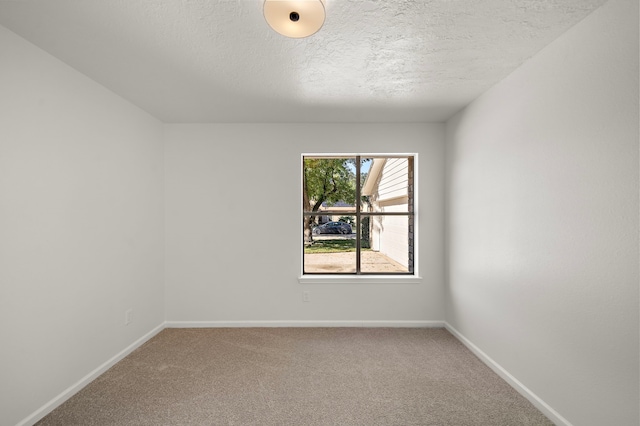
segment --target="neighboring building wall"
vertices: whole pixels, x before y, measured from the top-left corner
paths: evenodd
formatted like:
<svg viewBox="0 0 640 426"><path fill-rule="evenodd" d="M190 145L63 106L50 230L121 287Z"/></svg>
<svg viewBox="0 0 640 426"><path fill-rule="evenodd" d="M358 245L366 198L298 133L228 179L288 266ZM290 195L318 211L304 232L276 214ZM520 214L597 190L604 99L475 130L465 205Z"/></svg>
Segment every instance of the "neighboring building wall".
<svg viewBox="0 0 640 426"><path fill-rule="evenodd" d="M325 203L324 202L318 211L320 213L317 217L318 224L321 224L333 221L339 221L340 217L349 216L355 219L355 215L353 213L355 210L355 206L351 204L347 204L343 202L339 202L330 206ZM336 211L341 213L337 215L323 215L322 213L326 211Z"/></svg>
<svg viewBox="0 0 640 426"><path fill-rule="evenodd" d="M392 158L385 160L373 160L376 161L385 161L377 190L377 200L380 205L389 204L394 204L393 199L400 197L407 197L408 167L408 160L405 158Z"/></svg>
<svg viewBox="0 0 640 426"><path fill-rule="evenodd" d="M374 216L372 222L371 240L372 250L382 253L404 266L408 268L408 243L409 239L408 232L408 220L406 216ZM381 211L394 212L399 212L406 211L406 203L402 206L390 206L386 207Z"/></svg>
<svg viewBox="0 0 640 426"><path fill-rule="evenodd" d="M383 162L382 169L373 193L370 196L373 211L388 212L407 212L408 206L408 192L409 168L407 159L392 159L374 159L374 163ZM372 250L382 253L404 266L408 267L409 225L405 216L373 216L371 223L371 236L370 240Z"/></svg>

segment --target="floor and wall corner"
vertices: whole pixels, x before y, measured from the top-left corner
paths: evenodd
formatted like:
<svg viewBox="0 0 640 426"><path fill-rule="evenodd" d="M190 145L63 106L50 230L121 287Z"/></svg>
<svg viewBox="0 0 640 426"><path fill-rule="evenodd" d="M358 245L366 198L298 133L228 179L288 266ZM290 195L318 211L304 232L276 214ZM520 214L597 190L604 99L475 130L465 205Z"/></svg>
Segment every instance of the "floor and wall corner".
<svg viewBox="0 0 640 426"><path fill-rule="evenodd" d="M460 112L444 123L202 124L164 123L0 25L0 343L0 425L33 424L105 369L166 326L345 325L445 326L559 425L639 424L639 264L638 3L626 0L610 0ZM299 164L301 152L340 151L348 143L350 152L388 152L390 139L394 150L419 154L419 244L420 284L299 284L299 229L285 228L265 246L257 239L237 239L237 230L255 221L255 205L277 205L282 223L299 223ZM310 295L311 303L302 302L302 289Z"/></svg>

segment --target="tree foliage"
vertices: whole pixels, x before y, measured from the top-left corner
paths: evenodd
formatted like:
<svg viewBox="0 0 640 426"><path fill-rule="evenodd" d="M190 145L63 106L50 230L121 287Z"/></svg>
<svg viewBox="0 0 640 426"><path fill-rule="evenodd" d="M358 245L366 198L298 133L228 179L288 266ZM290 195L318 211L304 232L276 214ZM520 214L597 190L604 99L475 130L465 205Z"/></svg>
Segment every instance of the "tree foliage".
<svg viewBox="0 0 640 426"><path fill-rule="evenodd" d="M355 204L355 176L352 170L348 166L348 162L353 160L343 159L305 159L304 164L304 170L305 190L309 203L307 211L317 211L324 202L330 206L340 201L351 204Z"/></svg>
<svg viewBox="0 0 640 426"><path fill-rule="evenodd" d="M303 207L305 212L317 212L323 204L330 207L339 202L343 202L355 207L356 201L356 169L355 158L304 158ZM311 228L316 216L304 216L304 227L305 243L313 242ZM368 167L366 172L361 172L361 183L367 179ZM372 162L372 158L361 158L361 164ZM368 201L368 196L361 196L361 202L365 205Z"/></svg>
<svg viewBox="0 0 640 426"><path fill-rule="evenodd" d="M327 206L331 206L340 201L350 204L355 204L355 198L356 194L355 185L355 176L353 168L349 167L349 162L353 163L353 160L348 159L306 158L304 161L303 207L306 212L317 212L324 202ZM304 224L305 238L306 243L312 241L311 226L315 218L314 216L305 216Z"/></svg>

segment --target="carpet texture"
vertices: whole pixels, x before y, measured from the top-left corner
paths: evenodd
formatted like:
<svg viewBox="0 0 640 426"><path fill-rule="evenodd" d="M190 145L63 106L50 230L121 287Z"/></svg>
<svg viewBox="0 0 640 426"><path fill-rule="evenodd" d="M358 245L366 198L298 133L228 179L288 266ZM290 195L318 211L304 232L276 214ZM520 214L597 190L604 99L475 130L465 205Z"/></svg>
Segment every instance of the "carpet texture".
<svg viewBox="0 0 640 426"><path fill-rule="evenodd" d="M114 366L40 421L38 425L332 425L492 425L553 425L548 419L493 372L445 329L361 328L216 328L212 329L166 329Z"/></svg>

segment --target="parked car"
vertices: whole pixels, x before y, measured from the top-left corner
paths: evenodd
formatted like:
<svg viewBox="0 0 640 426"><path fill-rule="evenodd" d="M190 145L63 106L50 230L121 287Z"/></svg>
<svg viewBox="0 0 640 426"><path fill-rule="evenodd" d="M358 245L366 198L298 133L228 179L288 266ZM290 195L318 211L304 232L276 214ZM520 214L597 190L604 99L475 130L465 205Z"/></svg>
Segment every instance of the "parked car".
<svg viewBox="0 0 640 426"><path fill-rule="evenodd" d="M313 229L313 234L317 235L320 234L350 234L353 232L350 224L342 222L329 222L318 226Z"/></svg>

